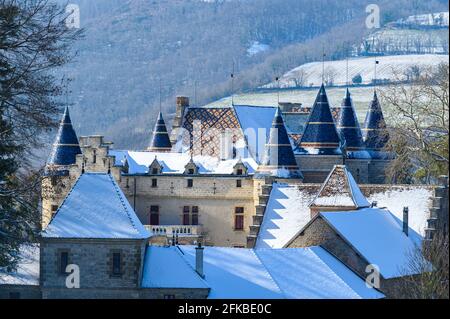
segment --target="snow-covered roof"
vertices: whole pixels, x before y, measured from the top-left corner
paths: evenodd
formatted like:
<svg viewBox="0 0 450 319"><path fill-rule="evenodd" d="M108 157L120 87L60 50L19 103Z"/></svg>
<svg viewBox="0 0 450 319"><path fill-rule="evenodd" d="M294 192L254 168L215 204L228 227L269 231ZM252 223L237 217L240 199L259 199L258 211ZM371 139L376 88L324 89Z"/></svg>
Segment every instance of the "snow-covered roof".
<svg viewBox="0 0 450 319"><path fill-rule="evenodd" d="M387 210L376 208L365 208L357 211L343 212L321 212L320 214L337 233L352 246L370 263L378 266L381 274L384 278L388 279L410 274L415 274L414 270L409 269L409 262L415 250L420 246L422 239L420 235L410 228L407 236L402 229L402 221Z"/></svg>
<svg viewBox="0 0 450 319"><path fill-rule="evenodd" d="M234 105L234 110L237 116L241 128L247 141L247 145L253 157L260 161L264 153L265 145L269 137L271 127L277 108L275 107L252 106L244 105Z"/></svg>
<svg viewBox="0 0 450 319"><path fill-rule="evenodd" d="M79 178L63 202L48 226L42 233L42 236L46 238L98 238L121 239L144 239L152 236L144 227L139 220L122 191L111 175L103 173L84 173Z"/></svg>
<svg viewBox="0 0 450 319"><path fill-rule="evenodd" d="M313 298L334 298L338 299L353 298L381 298L385 296L377 291L366 287L364 281L334 257L320 247L277 249L265 249L257 250L242 248L204 247L204 280L210 289L209 299L273 299L288 298L292 299ZM161 268L167 267L159 272L153 271L154 280L159 282L158 286L163 287L173 286L178 280L184 285L202 285L203 281L196 281L192 276L195 265L195 246L180 246L176 256L173 254L177 248L161 247L156 250L166 250L171 252L158 252L160 258L166 260L157 262ZM176 262L179 256L190 265L191 269L187 269L183 261ZM149 272L149 277L153 274ZM165 283L166 279L169 284Z"/></svg>
<svg viewBox="0 0 450 319"><path fill-rule="evenodd" d="M317 187L310 189L306 187L300 187L297 185L291 185L274 183L272 188L267 206L264 214L264 218L259 232L255 248L279 248L284 247L287 242L301 229L307 224L311 217L309 205L314 197L317 193Z"/></svg>
<svg viewBox="0 0 450 319"><path fill-rule="evenodd" d="M40 256L39 251L39 244L27 244L20 247L19 259L16 270L7 273L6 269L0 269L0 285L39 285L39 260Z"/></svg>
<svg viewBox="0 0 450 319"><path fill-rule="evenodd" d="M371 205L362 193L352 175L348 170L345 165L335 165L334 167L323 184L317 195L311 203L311 206L333 207L331 206L342 207L352 207L357 208L368 207Z"/></svg>
<svg viewBox="0 0 450 319"><path fill-rule="evenodd" d="M165 247L155 246L148 246L145 254L143 274L142 285L143 288L208 288L208 286L204 280L197 274L195 270L183 257L183 252L176 246Z"/></svg>
<svg viewBox="0 0 450 319"><path fill-rule="evenodd" d="M398 186L380 190L373 189L370 195L367 196L369 202L377 202L377 207L385 207L397 217L397 218L402 219L403 213L403 208L407 206L409 209L409 224L412 229L424 237L425 233L425 229L427 226L427 220L430 216L431 207L432 209L434 192L432 187L420 185L407 185L403 186Z"/></svg>
<svg viewBox="0 0 450 319"><path fill-rule="evenodd" d="M162 167L162 174L184 174L186 164L191 160L191 156L187 153L163 152L131 151L124 151L110 150L109 154L115 156L115 162L116 166L123 166L125 162L125 158L128 165L128 174L144 174L148 173L149 167L153 162L155 158ZM198 174L222 174L227 175L233 173L233 168L240 159L248 169L248 174L253 174L256 170L258 166L253 158L240 158L221 160L215 157L205 156L194 156L193 159L194 163L199 167Z"/></svg>

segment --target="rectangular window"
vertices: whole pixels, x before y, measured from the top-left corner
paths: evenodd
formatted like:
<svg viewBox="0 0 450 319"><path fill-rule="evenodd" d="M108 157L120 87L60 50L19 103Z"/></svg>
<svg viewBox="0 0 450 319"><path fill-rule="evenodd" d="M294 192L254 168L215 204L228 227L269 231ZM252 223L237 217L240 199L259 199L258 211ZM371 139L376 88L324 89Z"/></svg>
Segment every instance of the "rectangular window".
<svg viewBox="0 0 450 319"><path fill-rule="evenodd" d="M242 180L236 180L236 186L237 188L241 188L242 186Z"/></svg>
<svg viewBox="0 0 450 319"><path fill-rule="evenodd" d="M198 206L193 206L192 208L191 225L198 225L198 214L199 210Z"/></svg>
<svg viewBox="0 0 450 319"><path fill-rule="evenodd" d="M193 175L195 171L194 169L188 169L188 173L189 175Z"/></svg>
<svg viewBox="0 0 450 319"><path fill-rule="evenodd" d="M157 179L155 178L156 179L152 179L152 187L155 188L157 187Z"/></svg>
<svg viewBox="0 0 450 319"><path fill-rule="evenodd" d="M55 213L57 211L58 207L58 205L52 205L51 207L52 213Z"/></svg>
<svg viewBox="0 0 450 319"><path fill-rule="evenodd" d="M67 251L63 251L61 252L60 253L60 258L59 262L60 266L60 274L66 274L66 269L69 263L69 254Z"/></svg>
<svg viewBox="0 0 450 319"><path fill-rule="evenodd" d="M188 179L187 182L187 186L188 188L192 188L193 186L193 180L192 179Z"/></svg>
<svg viewBox="0 0 450 319"><path fill-rule="evenodd" d="M51 176L51 184L52 186L56 186L58 182L58 178L55 176Z"/></svg>
<svg viewBox="0 0 450 319"><path fill-rule="evenodd" d="M119 252L114 252L112 256L112 275L115 276L119 276L122 274L121 263L121 253Z"/></svg>
<svg viewBox="0 0 450 319"><path fill-rule="evenodd" d="M236 215L235 218L235 230L243 230L244 228L244 216L242 215Z"/></svg>
<svg viewBox="0 0 450 319"><path fill-rule="evenodd" d="M244 208L242 207L237 207L235 208L235 212L234 229L237 230L243 230L244 228Z"/></svg>
<svg viewBox="0 0 450 319"><path fill-rule="evenodd" d="M159 206L154 205L156 206L150 206L150 225L159 225Z"/></svg>
<svg viewBox="0 0 450 319"><path fill-rule="evenodd" d="M236 175L243 175L243 170L241 169L237 169Z"/></svg>
<svg viewBox="0 0 450 319"><path fill-rule="evenodd" d="M189 206L184 206L183 209L183 216L182 221L183 225L188 225L190 224L190 220L189 216L190 210Z"/></svg>

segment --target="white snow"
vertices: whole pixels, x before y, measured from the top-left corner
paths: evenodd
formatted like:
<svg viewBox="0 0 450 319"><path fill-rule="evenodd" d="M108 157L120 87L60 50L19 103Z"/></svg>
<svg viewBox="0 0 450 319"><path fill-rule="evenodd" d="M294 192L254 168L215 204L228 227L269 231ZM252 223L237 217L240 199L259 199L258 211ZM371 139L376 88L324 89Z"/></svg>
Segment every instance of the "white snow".
<svg viewBox="0 0 450 319"><path fill-rule="evenodd" d="M264 217L258 236L255 248L281 248L301 229L307 224L311 217L310 212L309 205L317 192L309 192L305 189L299 189L299 186L293 186L282 184L274 183L265 212Z"/></svg>
<svg viewBox="0 0 450 319"><path fill-rule="evenodd" d="M413 67L418 67L423 70L429 67L435 67L440 63L448 62L449 55L425 54L416 54L414 55L400 55L356 58L349 59L348 63L349 69L349 81L358 74L362 75L362 84L369 84L373 81L375 60L379 61L377 68L377 79L388 79L395 80L397 75L402 79L406 79L405 71ZM304 64L289 71L280 78L280 88L297 87L296 80L300 77L304 77L306 82L303 86L320 86L322 82L322 62L313 62ZM326 72L330 74L334 73L333 80L333 85L346 85L347 79L346 74L347 60L338 60L336 61L325 61L324 66ZM275 88L278 84L273 82L263 86L269 88Z"/></svg>
<svg viewBox="0 0 450 319"><path fill-rule="evenodd" d="M120 188L111 175L102 173L86 173L81 175L63 202L48 226L42 233L42 237L63 238L100 238L141 239L147 238L152 235L146 230L139 220Z"/></svg>
<svg viewBox="0 0 450 319"><path fill-rule="evenodd" d="M364 281L351 271L339 261L320 247L277 249L258 249L211 247L204 247L204 280L210 289L209 299L247 299L288 298L292 299L313 298L334 298L338 299L357 298L382 298L384 295L372 289L366 288ZM168 266L168 272L163 270L163 281L172 282L177 279L184 283L184 270L178 271L179 268L185 269L185 265L180 260L177 264L173 258L169 257L160 266L169 263L174 263ZM184 253L178 255L187 261L194 270L195 264L195 246L179 246L180 250ZM169 286L173 285L161 284L158 286ZM167 247L162 249L176 249ZM191 279L189 274L189 285Z"/></svg>
<svg viewBox="0 0 450 319"><path fill-rule="evenodd" d="M358 208L365 207L369 207L370 203L362 193L352 175L344 165L335 165L323 184L317 195L310 205L319 206L353 207Z"/></svg>
<svg viewBox="0 0 450 319"><path fill-rule="evenodd" d="M306 248L268 249L263 249L255 250L256 254L282 291L286 298L295 299L295 298L310 299L327 299L331 298L336 299L383 298L383 294L374 289L367 288L364 281L338 260L321 247L316 246Z"/></svg>
<svg viewBox="0 0 450 319"><path fill-rule="evenodd" d="M148 169L155 159L155 158L162 167L162 174L184 174L186 164L190 161L191 157L188 153L179 153L136 151L114 151L114 153L110 151L110 155L116 155L116 163L118 162L117 158L122 156L126 157L129 167L129 174L144 174L148 173ZM194 156L193 159L194 163L199 167L199 174L232 174L234 165L239 161L239 158L223 160L219 160L217 157L203 156ZM253 158L250 157L246 158L240 158L248 170L248 174L253 174L256 170L258 165Z"/></svg>
<svg viewBox="0 0 450 319"><path fill-rule="evenodd" d="M401 24L407 24L423 26L449 26L449 12L437 12L439 13L434 13L408 16L407 18L406 18L396 21L396 23Z"/></svg>
<svg viewBox="0 0 450 319"><path fill-rule="evenodd" d="M247 49L247 55L249 56L253 56L259 53L265 52L266 51L270 49L270 46L266 44L258 42L259 41L254 41L251 46Z"/></svg>
<svg viewBox="0 0 450 319"><path fill-rule="evenodd" d="M377 201L377 207L385 207L401 220L403 217L403 207L409 207L409 226L424 237L425 233L425 228L427 227L427 223L432 205L433 189L430 187L422 186L424 187L416 186L405 186L401 188L393 188L386 191L374 193L367 198L371 202Z"/></svg>
<svg viewBox="0 0 450 319"><path fill-rule="evenodd" d="M166 247L152 246L148 246L145 254L143 274L142 285L143 288L208 288L207 283L198 275L193 267L183 258L181 250L175 246Z"/></svg>
<svg viewBox="0 0 450 319"><path fill-rule="evenodd" d="M404 275L415 274L414 270L409 269L408 265L412 255L420 245L422 237L410 228L408 237L402 230L402 221L400 220L387 210L372 208L365 208L357 211L343 212L321 212L320 215L347 241L370 263L378 266L381 274L385 279L394 278Z"/></svg>
<svg viewBox="0 0 450 319"><path fill-rule="evenodd" d="M235 105L234 109L247 142L247 145L253 157L257 159L259 163L264 153L264 149L270 133L270 129L276 112L276 107L271 107L239 105Z"/></svg>
<svg viewBox="0 0 450 319"><path fill-rule="evenodd" d="M40 259L39 250L39 244L28 244L26 245L22 245L20 249L19 259L16 271L9 272L5 269L0 269L0 285L39 285L39 257Z"/></svg>
<svg viewBox="0 0 450 319"><path fill-rule="evenodd" d="M211 288L209 299L278 299L284 297L282 293L267 271L256 256L253 250L249 249L214 247L205 247L204 252L204 268L205 280ZM195 267L195 246L181 246L180 249L185 253L184 257L192 267Z"/></svg>

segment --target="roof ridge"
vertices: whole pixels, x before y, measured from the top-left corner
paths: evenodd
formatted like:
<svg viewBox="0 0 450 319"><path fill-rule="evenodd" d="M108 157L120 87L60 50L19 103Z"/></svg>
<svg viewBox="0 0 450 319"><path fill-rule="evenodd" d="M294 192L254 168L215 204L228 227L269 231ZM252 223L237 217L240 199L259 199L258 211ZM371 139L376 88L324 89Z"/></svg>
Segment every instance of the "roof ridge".
<svg viewBox="0 0 450 319"><path fill-rule="evenodd" d="M133 228L136 232L137 234L141 234L140 233L136 226L135 222L130 214L130 213L124 201L124 199L122 196L123 192L121 192L120 188L119 188L111 174L106 174L110 179L112 182L113 186L116 191L117 194L129 220ZM127 200L126 197L125 200Z"/></svg>
<svg viewBox="0 0 450 319"><path fill-rule="evenodd" d="M254 254L258 261L264 269L267 274L268 274L271 281L273 282L285 299L289 299L288 297L280 287L279 283L276 280L272 275L269 270L263 262L257 252L259 250L254 248L250 251ZM269 249L272 250L274 249Z"/></svg>

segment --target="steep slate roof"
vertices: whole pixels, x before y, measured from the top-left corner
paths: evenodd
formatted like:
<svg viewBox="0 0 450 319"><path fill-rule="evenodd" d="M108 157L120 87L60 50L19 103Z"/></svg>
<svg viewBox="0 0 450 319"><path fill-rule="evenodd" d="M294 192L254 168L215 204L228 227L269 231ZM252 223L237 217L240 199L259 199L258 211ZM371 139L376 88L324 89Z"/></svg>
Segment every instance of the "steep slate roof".
<svg viewBox="0 0 450 319"><path fill-rule="evenodd" d="M366 116L363 129L362 130L364 141L367 149L374 151L380 151L386 144L389 138L386 125L383 114L382 109L377 96L376 91L374 91L373 99L370 103Z"/></svg>
<svg viewBox="0 0 450 319"><path fill-rule="evenodd" d="M39 244L28 244L24 245L21 245L19 252L19 259L16 270L9 272L5 269L0 268L0 285L32 285L37 286L39 285L40 253Z"/></svg>
<svg viewBox="0 0 450 319"><path fill-rule="evenodd" d="M363 140L362 133L360 127L353 104L351 96L348 88L346 91L346 95L342 102L336 125L339 134L344 138L347 152L350 151L360 151L365 148Z"/></svg>
<svg viewBox="0 0 450 319"><path fill-rule="evenodd" d="M238 298L247 299L312 298L381 298L385 296L377 291L366 287L364 281L323 249L318 247L279 249L257 249L214 247L204 247L204 280L200 280L195 271L195 246L179 246L179 252L174 258L175 247L168 247L150 248L154 251L164 250L172 252L159 253L160 260L147 258L144 267L144 278L153 278L156 283L150 287L168 287L176 285L179 280L182 286L204 287L204 283L211 288L209 298L215 299ZM191 269L187 268L185 263L177 258L179 257L188 263ZM158 267L152 266L152 262L158 265Z"/></svg>
<svg viewBox="0 0 450 319"><path fill-rule="evenodd" d="M281 170L286 170L286 174L291 177L301 177L301 173L297 164L292 148L281 113L280 109L278 108L275 114L270 131L270 135L265 147L264 156L258 171L263 172L267 171L272 173L276 172L278 176Z"/></svg>
<svg viewBox="0 0 450 319"><path fill-rule="evenodd" d="M150 151L158 151L162 152L166 151L170 151L172 147L170 140L170 138L161 112L159 112L157 121L156 122L152 135L152 139L150 145L148 149Z"/></svg>
<svg viewBox="0 0 450 319"><path fill-rule="evenodd" d="M346 212L321 212L320 214L329 225L362 256L370 263L379 266L380 274L386 279L393 278L405 275L416 274L417 272L410 268L410 259L415 250L421 245L422 237L410 228L408 237L402 230L402 221L393 215L390 211L377 208L367 208L356 211Z"/></svg>
<svg viewBox="0 0 450 319"><path fill-rule="evenodd" d="M340 140L330 108L324 85L322 84L315 101L310 114L304 131L299 144L296 150L297 153L302 154L336 155L341 155L340 144Z"/></svg>
<svg viewBox="0 0 450 319"><path fill-rule="evenodd" d="M59 208L48 226L42 233L43 238L84 238L101 239L105 238L112 239L144 239L150 237L151 233L146 230L139 220L120 188L111 175L102 173L85 173L79 177L77 181Z"/></svg>
<svg viewBox="0 0 450 319"><path fill-rule="evenodd" d="M370 204L361 191L353 177L347 169L345 165L335 165L334 167L323 184L317 195L309 206L320 207L352 207L355 209L370 206Z"/></svg>
<svg viewBox="0 0 450 319"><path fill-rule="evenodd" d="M47 165L52 166L61 166L73 164L76 162L76 155L81 154L81 150L79 144L77 136L73 128L70 116L68 107L66 107L61 121L59 127L57 134L50 156L48 160Z"/></svg>

